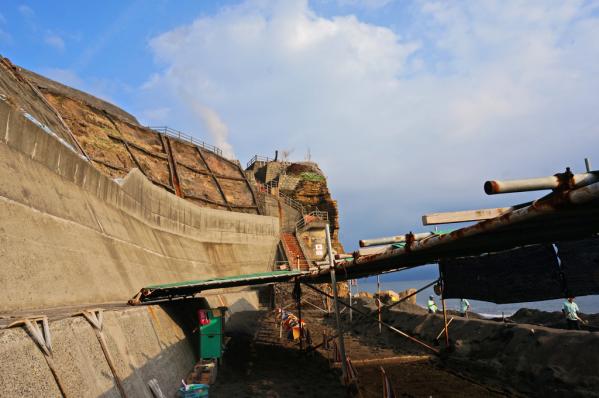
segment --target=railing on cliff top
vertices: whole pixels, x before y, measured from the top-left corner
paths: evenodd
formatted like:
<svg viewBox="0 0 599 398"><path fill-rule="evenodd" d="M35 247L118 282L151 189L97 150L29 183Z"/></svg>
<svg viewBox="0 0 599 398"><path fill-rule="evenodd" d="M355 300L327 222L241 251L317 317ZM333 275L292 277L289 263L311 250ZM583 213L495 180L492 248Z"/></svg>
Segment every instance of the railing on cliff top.
<svg viewBox="0 0 599 398"><path fill-rule="evenodd" d="M147 127L157 132L176 139L180 141L185 141L189 142L194 145L210 151L222 157L223 153L221 149L215 146L209 144L203 141L197 139L188 134L182 132L171 128L167 126L149 126Z"/></svg>
<svg viewBox="0 0 599 398"><path fill-rule="evenodd" d="M324 211L316 210L307 214L303 214L301 218L296 225L296 230L300 230L309 224L313 222L318 221L328 222L329 218L328 216L328 212Z"/></svg>
<svg viewBox="0 0 599 398"><path fill-rule="evenodd" d="M273 180L268 183L264 184L256 181L255 183L259 191L267 193L277 197L281 200L286 204L297 210L302 217L306 212L304 206L299 202L279 192L278 185L277 181Z"/></svg>
<svg viewBox="0 0 599 398"><path fill-rule="evenodd" d="M292 162L286 161L277 160L266 156L256 155L254 155L246 164L246 170L251 168L254 164L258 163L262 163L277 162L283 165L287 165L287 166L292 164ZM284 172L281 174L285 174Z"/></svg>

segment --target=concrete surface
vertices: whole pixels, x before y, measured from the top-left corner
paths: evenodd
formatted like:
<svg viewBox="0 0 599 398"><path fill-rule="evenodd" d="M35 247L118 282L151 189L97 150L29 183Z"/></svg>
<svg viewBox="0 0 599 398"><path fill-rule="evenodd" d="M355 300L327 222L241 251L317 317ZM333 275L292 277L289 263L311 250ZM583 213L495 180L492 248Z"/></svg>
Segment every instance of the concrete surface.
<svg viewBox="0 0 599 398"><path fill-rule="evenodd" d="M1 288L0 313L16 310L123 301L130 298L145 285L265 271L272 267L279 233L278 218L200 208L153 185L138 170L133 170L120 185L103 175L4 101L0 101L0 227Z"/></svg>
<svg viewBox="0 0 599 398"><path fill-rule="evenodd" d="M125 310L104 312L103 332L119 378L123 381L123 387L128 397L153 397L148 387L148 380L155 378L166 396L173 397L181 381L192 368L196 360L192 340L185 337L190 331L189 327L177 319L177 314L159 306L143 306ZM120 397L113 376L92 326L81 315L50 323L50 331L52 338L52 359L55 365L58 377L65 388L67 397ZM61 397L61 393L41 351L23 328L0 330L0 397L30 396Z"/></svg>

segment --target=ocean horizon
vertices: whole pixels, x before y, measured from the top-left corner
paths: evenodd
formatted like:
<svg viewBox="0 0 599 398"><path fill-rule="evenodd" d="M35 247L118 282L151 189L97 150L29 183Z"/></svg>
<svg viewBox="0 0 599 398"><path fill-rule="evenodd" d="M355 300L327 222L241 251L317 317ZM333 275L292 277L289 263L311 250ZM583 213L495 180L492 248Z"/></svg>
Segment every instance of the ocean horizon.
<svg viewBox="0 0 599 398"><path fill-rule="evenodd" d="M499 317L504 316L509 317L522 308L535 309L550 312L560 312L565 299L558 299L532 302L528 302L509 304L497 304L478 300L468 299L470 303L472 311L486 317ZM434 281L434 278L429 280L397 281L381 281L381 290L391 290L399 292L412 288L418 289ZM582 313L589 314L599 313L599 295L592 295L577 297L576 301ZM434 295L436 303L440 306L440 298L435 294L432 286L417 294L416 303L425 309L429 295ZM362 282L358 281L358 286L352 286L352 291L354 294L361 291L365 291L369 293L376 293L377 289L376 282ZM459 310L459 299L446 299L446 306L448 310Z"/></svg>

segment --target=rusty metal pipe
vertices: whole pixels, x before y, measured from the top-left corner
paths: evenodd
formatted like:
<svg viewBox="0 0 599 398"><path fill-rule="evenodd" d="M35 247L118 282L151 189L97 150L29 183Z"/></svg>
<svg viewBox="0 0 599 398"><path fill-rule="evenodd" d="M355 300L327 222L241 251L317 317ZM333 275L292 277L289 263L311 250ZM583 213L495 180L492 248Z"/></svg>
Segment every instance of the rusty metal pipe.
<svg viewBox="0 0 599 398"><path fill-rule="evenodd" d="M567 188L576 188L588 185L599 181L599 173L595 172L576 174L570 174L569 169L564 173L560 173L553 176L526 179L510 180L504 181L496 180L486 181L484 185L484 190L488 195L504 193L519 192Z"/></svg>
<svg viewBox="0 0 599 398"><path fill-rule="evenodd" d="M388 237L360 240L359 243L359 247L366 247L384 245L389 245L389 244L406 242L408 234L402 235ZM431 232L425 232L423 233L419 233L413 234L414 240L419 240L430 237L435 234Z"/></svg>
<svg viewBox="0 0 599 398"><path fill-rule="evenodd" d="M471 236L473 236L516 223L537 217L541 215L554 213L563 206L572 205L580 205L595 200L599 200L599 181L580 188L564 192L560 192L553 196L544 198L534 201L531 205L517 209L496 218L480 222L474 225L467 227L445 234L433 236L429 239L413 242L409 248L399 248L381 253L357 258L353 262L345 266L345 269L349 270L354 266L386 259L394 258L407 252L416 252L430 249L441 244Z"/></svg>

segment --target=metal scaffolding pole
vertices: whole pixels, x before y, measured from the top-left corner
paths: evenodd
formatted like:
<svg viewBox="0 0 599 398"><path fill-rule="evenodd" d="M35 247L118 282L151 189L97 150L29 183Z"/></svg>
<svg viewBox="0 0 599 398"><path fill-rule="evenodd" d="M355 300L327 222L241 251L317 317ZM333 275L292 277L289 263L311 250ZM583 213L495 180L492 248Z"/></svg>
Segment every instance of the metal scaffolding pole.
<svg viewBox="0 0 599 398"><path fill-rule="evenodd" d="M382 318L381 307L380 292L381 294L380 287L380 275L376 275L377 285L377 303L378 321L379 333L382 333L382 327L381 322Z"/></svg>
<svg viewBox="0 0 599 398"><path fill-rule="evenodd" d="M339 339L339 343L338 343L341 356L341 367L343 380L347 380L347 376L348 374L347 369L346 356L343 333L341 325L338 301L338 294L336 282L335 266L330 234L329 224L325 224L325 230L327 247L329 260L331 281L333 293L334 308L337 328Z"/></svg>
<svg viewBox="0 0 599 398"><path fill-rule="evenodd" d="M403 336L416 343L438 354L439 354L439 349L434 348L420 340L411 336L406 333L383 321L379 323L396 333ZM316 287L304 281L304 285L317 292L324 295L327 295L327 293ZM354 311L359 314L363 315L365 317L370 317L372 313L367 313L366 311L353 307ZM337 301L346 307L350 307L351 305L341 300Z"/></svg>

